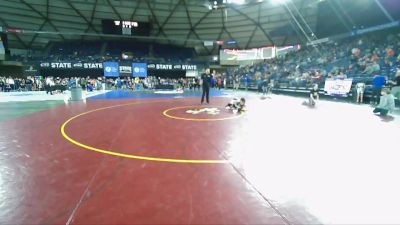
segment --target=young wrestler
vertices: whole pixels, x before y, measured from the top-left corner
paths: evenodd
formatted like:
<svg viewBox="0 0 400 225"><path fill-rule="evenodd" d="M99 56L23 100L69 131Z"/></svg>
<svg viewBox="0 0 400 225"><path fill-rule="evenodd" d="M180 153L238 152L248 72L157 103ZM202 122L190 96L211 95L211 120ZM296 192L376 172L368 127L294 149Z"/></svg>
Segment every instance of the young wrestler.
<svg viewBox="0 0 400 225"><path fill-rule="evenodd" d="M241 113L245 111L245 102L246 102L245 98L241 98L240 100L237 98L233 98L230 103L229 102L226 106L226 108L235 112Z"/></svg>

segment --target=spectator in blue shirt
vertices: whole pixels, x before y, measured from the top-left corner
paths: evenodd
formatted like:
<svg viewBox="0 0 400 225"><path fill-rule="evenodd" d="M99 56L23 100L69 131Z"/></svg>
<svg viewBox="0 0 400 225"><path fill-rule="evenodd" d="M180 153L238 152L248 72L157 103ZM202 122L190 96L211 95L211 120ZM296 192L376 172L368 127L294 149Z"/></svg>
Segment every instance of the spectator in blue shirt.
<svg viewBox="0 0 400 225"><path fill-rule="evenodd" d="M72 87L76 87L76 82L74 78L71 78L69 82L69 86Z"/></svg>
<svg viewBox="0 0 400 225"><path fill-rule="evenodd" d="M381 75L378 75L378 74L373 77L372 85L373 83L373 91L372 100L374 105L379 104L379 102L381 94L382 89L386 83L386 77Z"/></svg>
<svg viewBox="0 0 400 225"><path fill-rule="evenodd" d="M119 90L120 89L122 88L122 81L119 77L117 80L117 84Z"/></svg>
<svg viewBox="0 0 400 225"><path fill-rule="evenodd" d="M245 85L246 91L247 91L249 87L250 79L248 74L246 74L245 77Z"/></svg>

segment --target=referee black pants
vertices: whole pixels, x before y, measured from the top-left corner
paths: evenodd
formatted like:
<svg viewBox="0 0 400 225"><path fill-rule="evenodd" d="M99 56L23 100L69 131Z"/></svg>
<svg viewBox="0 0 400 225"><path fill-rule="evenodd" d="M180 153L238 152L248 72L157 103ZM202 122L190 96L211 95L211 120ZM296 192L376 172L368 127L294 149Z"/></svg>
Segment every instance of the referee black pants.
<svg viewBox="0 0 400 225"><path fill-rule="evenodd" d="M201 103L205 102L204 101L204 97L206 96L206 102L209 103L209 95L210 87L208 86L203 86L203 90L202 94Z"/></svg>

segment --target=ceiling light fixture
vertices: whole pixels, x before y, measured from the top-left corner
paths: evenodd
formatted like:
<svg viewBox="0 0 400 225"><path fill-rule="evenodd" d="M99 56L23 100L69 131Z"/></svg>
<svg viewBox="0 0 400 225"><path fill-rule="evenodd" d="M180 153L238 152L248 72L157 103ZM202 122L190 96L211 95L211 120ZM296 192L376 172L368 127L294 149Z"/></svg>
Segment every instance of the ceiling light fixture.
<svg viewBox="0 0 400 225"><path fill-rule="evenodd" d="M242 5L246 3L246 0L227 0L227 3L232 4Z"/></svg>

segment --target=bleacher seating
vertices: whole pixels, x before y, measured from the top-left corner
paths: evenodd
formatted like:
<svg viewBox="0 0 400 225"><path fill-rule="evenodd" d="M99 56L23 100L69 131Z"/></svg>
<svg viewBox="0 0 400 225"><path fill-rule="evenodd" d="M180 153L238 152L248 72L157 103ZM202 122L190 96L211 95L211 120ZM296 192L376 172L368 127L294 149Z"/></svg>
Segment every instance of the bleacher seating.
<svg viewBox="0 0 400 225"><path fill-rule="evenodd" d="M147 43L132 41L109 41L108 40L105 54L107 55L120 57L122 53L127 52L128 52L132 53L135 58L137 58L144 57L149 55L149 49L150 45L151 44Z"/></svg>
<svg viewBox="0 0 400 225"><path fill-rule="evenodd" d="M192 48L179 47L165 44L154 44L154 56L158 57L159 58L163 58L168 59L173 61L177 61L181 60L181 61L193 58L195 54L194 49Z"/></svg>
<svg viewBox="0 0 400 225"><path fill-rule="evenodd" d="M72 41L70 42L57 42L53 43L52 47L50 50L49 55L53 55L54 56L63 58L64 57L76 58L77 57L86 57L100 55L101 45L102 47L102 42L98 41L83 41L85 42L77 41Z"/></svg>
<svg viewBox="0 0 400 225"><path fill-rule="evenodd" d="M129 60L137 61L141 61L145 58L148 63L151 59L158 62L185 62L195 57L195 52L193 48L180 47L166 44L158 44L134 40L130 41L81 41L59 42L52 43L48 56L44 59L63 61L61 60L85 60L87 61L104 59L105 58L115 60L125 60L122 56L124 52L129 55Z"/></svg>
<svg viewBox="0 0 400 225"><path fill-rule="evenodd" d="M279 59L265 60L264 62L253 65L227 70L228 82L232 84L236 76L240 78L242 87L246 85L246 79L249 88L256 88L259 81L265 75L274 80L277 87L297 89L302 89L310 87L314 83L323 84L325 78L353 78L353 84L364 81L367 85L371 84L372 78L375 74L386 76L390 79L394 77L397 69L400 65L400 58L398 53L400 49L400 41L395 37L399 34L390 32L380 32L367 35L349 38L334 42L321 44L317 46L308 46L298 51L290 53L283 58Z"/></svg>

